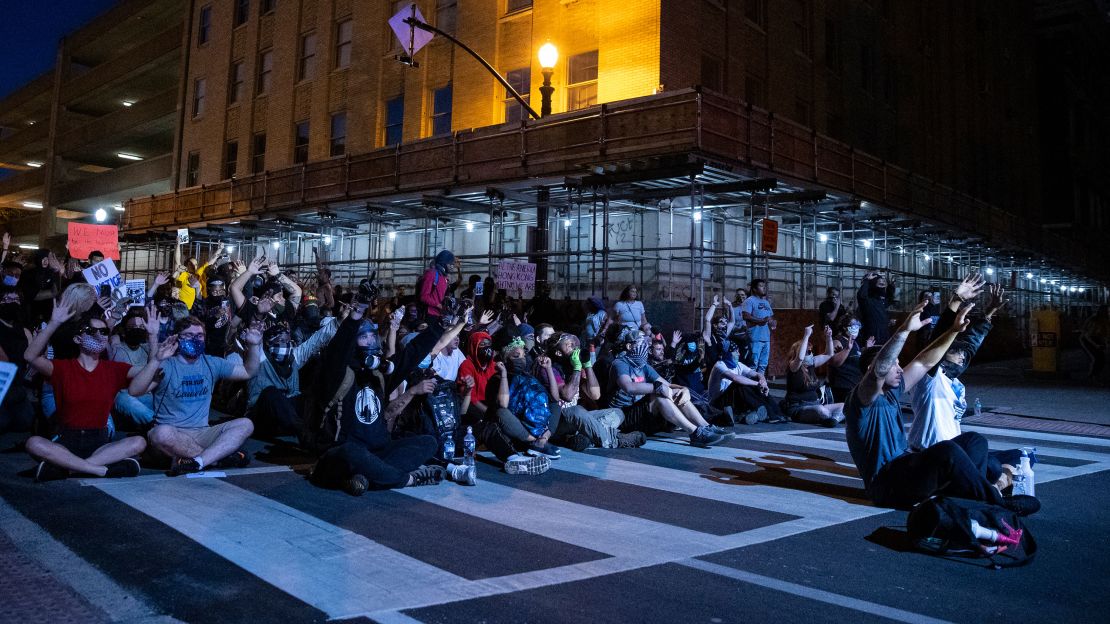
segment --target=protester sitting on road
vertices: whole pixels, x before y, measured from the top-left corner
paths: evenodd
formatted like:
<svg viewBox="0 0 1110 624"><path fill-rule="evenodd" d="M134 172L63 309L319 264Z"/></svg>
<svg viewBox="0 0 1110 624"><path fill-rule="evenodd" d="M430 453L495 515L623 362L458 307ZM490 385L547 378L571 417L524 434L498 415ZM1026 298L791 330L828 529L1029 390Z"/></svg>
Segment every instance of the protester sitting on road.
<svg viewBox="0 0 1110 624"><path fill-rule="evenodd" d="M78 319L80 328L72 339L80 351L76 358L47 359L44 355L48 342L61 326L76 316L74 307L59 302L55 307L47 324L31 341L24 354L26 361L40 374L49 379L53 389L57 408L54 415L58 429L58 437L53 441L40 436L31 436L25 447L29 454L40 461L35 473L35 480L39 482L65 478L72 472L104 477L134 477L140 473L140 465L134 458L146 449L146 441L138 436L111 441L107 421L118 390L143 383L137 379L138 369L123 363L101 359L107 347L110 329L105 321L95 316L85 316Z"/></svg>
<svg viewBox="0 0 1110 624"><path fill-rule="evenodd" d="M158 348L157 335L151 341L151 336L147 329L147 323L143 315L144 309L139 306L130 310L123 323L121 338L111 349L111 360L124 363L138 371L145 367L152 351ZM122 424L134 430L145 431L153 421L153 397L151 393L145 393L139 396L132 396L125 387L117 393L113 407L114 415L122 420Z"/></svg>
<svg viewBox="0 0 1110 624"><path fill-rule="evenodd" d="M833 358L832 327L826 326L823 332L826 344L825 355L814 355L814 349L810 342L813 332L813 324L805 327L802 339L794 343L788 352L787 390L783 405L784 411L789 418L796 422L834 427L844 419L842 403L822 404L819 389L821 385L815 370Z"/></svg>
<svg viewBox="0 0 1110 624"><path fill-rule="evenodd" d="M840 289L831 286L826 289L826 297L820 304L818 308L818 318L817 327L822 329L827 326L837 327L841 320L842 316L849 312L842 306Z"/></svg>
<svg viewBox="0 0 1110 624"><path fill-rule="evenodd" d="M739 346L729 340L727 348L720 360L714 365L709 377L709 395L713 406L725 412L732 424L742 423L752 425L762 422L778 423L787 421L778 406L776 401L770 397L768 383L765 376L739 361Z"/></svg>
<svg viewBox="0 0 1110 624"><path fill-rule="evenodd" d="M688 434L691 445L706 447L723 441L725 437L723 430L709 424L692 404L688 390L680 387L673 388L669 382L661 377L647 362L650 345L648 338L636 330L625 330L618 342L619 354L613 361L609 378L609 407L621 408L625 416L622 431L641 431L649 435L667 430L671 425L679 427Z"/></svg>
<svg viewBox="0 0 1110 624"><path fill-rule="evenodd" d="M245 382L258 374L262 336L258 329L247 327L238 336L245 349L243 364L237 364L223 358L205 354L206 335L204 321L191 316L174 323L174 332L152 355L147 364L132 381L128 390L134 396L141 396L154 383L154 425L147 436L152 448L171 460L169 474L173 476L202 471L208 466L243 467L249 462L249 455L240 449L255 427L249 418L236 418L214 425L209 424L210 405L216 382L222 379ZM148 322L148 333L158 332L158 325ZM157 316L155 310L148 308L148 320ZM162 377L156 381L154 376L161 371Z"/></svg>
<svg viewBox="0 0 1110 624"><path fill-rule="evenodd" d="M534 456L543 456L550 460L559 459L562 453L550 440L559 427L561 413L545 386L531 373L523 339L516 338L501 350L502 361L497 364L498 374L488 381L485 403L489 408L494 406L498 424L517 449ZM550 367L550 359L542 355L538 366L545 368Z"/></svg>
<svg viewBox="0 0 1110 624"><path fill-rule="evenodd" d="M836 354L828 362L829 387L832 393L834 402L843 403L861 379L863 374L859 364L860 358L864 348L874 347L874 339L870 337L862 348L859 342L859 335L862 324L852 313L846 313L840 317L839 325L834 328Z"/></svg>

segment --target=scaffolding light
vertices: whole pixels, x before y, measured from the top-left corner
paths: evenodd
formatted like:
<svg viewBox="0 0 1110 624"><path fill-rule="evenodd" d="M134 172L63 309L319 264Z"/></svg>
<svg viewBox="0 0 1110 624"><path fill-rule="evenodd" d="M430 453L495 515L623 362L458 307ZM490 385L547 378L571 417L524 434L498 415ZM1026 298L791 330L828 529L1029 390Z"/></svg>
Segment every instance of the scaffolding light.
<svg viewBox="0 0 1110 624"><path fill-rule="evenodd" d="M828 261L831 265L831 263L834 263L834 258L831 256L828 257Z"/></svg>
<svg viewBox="0 0 1110 624"><path fill-rule="evenodd" d="M698 210L693 212L693 221L696 222L701 222L702 220L702 211Z"/></svg>
<svg viewBox="0 0 1110 624"><path fill-rule="evenodd" d="M230 245L226 245L224 249L227 253L231 253L235 251L235 247L236 246L228 244Z"/></svg>
<svg viewBox="0 0 1110 624"><path fill-rule="evenodd" d="M113 210L117 211L118 212L122 212L126 209L125 208L122 204L116 204L112 205Z"/></svg>
<svg viewBox="0 0 1110 624"><path fill-rule="evenodd" d="M134 154L126 153L117 153L117 157L122 159L136 161L140 161L144 159L142 157Z"/></svg>
<svg viewBox="0 0 1110 624"><path fill-rule="evenodd" d="M467 222L466 225L466 231L471 232L475 231L474 230L475 226L473 222Z"/></svg>
<svg viewBox="0 0 1110 624"><path fill-rule="evenodd" d="M326 235L323 237L323 241L324 245L329 246L333 243L333 239L331 235Z"/></svg>
<svg viewBox="0 0 1110 624"><path fill-rule="evenodd" d="M397 232L395 231L389 231L388 236L389 240L393 241L396 240L397 236Z"/></svg>
<svg viewBox="0 0 1110 624"><path fill-rule="evenodd" d="M1046 278L1042 278L1044 277L1040 278L1040 282L1041 284L1045 284L1047 282Z"/></svg>
<svg viewBox="0 0 1110 624"><path fill-rule="evenodd" d="M1027 280L1028 278L1030 281L1034 277L1033 273L1029 272L1027 272L1025 276Z"/></svg>
<svg viewBox="0 0 1110 624"><path fill-rule="evenodd" d="M923 253L923 260L927 262L931 260L931 256L929 254L925 253L924 255Z"/></svg>
<svg viewBox="0 0 1110 624"><path fill-rule="evenodd" d="M1056 285L1058 284L1058 280L1054 280L1056 279L1050 281L1051 285Z"/></svg>
<svg viewBox="0 0 1110 624"><path fill-rule="evenodd" d="M22 249L29 250L37 250L40 248L36 245L32 244L18 244L18 247Z"/></svg>
<svg viewBox="0 0 1110 624"><path fill-rule="evenodd" d="M993 275L994 273L994 269L991 267L986 267L985 272L988 275Z"/></svg>
<svg viewBox="0 0 1110 624"><path fill-rule="evenodd" d="M1077 291L1077 287L1073 286L1072 285L1069 289L1070 292L1075 292Z"/></svg>
<svg viewBox="0 0 1110 624"><path fill-rule="evenodd" d="M20 203L23 207L33 209L42 209L44 205L40 202L28 201L24 201Z"/></svg>
<svg viewBox="0 0 1110 624"><path fill-rule="evenodd" d="M95 220L98 222L104 222L107 218L107 212L102 208L98 208L94 214Z"/></svg>
<svg viewBox="0 0 1110 624"><path fill-rule="evenodd" d="M563 224L564 228L568 229L571 227L572 223L571 219L567 218L565 218L563 222Z"/></svg>
<svg viewBox="0 0 1110 624"><path fill-rule="evenodd" d="M44 163L40 161L27 161L25 164L30 167L34 168L38 168L42 167Z"/></svg>
<svg viewBox="0 0 1110 624"><path fill-rule="evenodd" d="M948 255L946 259L948 263L952 263L953 261L953 256L949 255Z"/></svg>
<svg viewBox="0 0 1110 624"><path fill-rule="evenodd" d="M1085 287L1080 287L1079 289L1078 287L1078 292L1081 293L1085 293L1086 290Z"/></svg>
<svg viewBox="0 0 1110 624"><path fill-rule="evenodd" d="M823 243L828 242L828 235L824 233L822 233L818 235L818 240Z"/></svg>
<svg viewBox="0 0 1110 624"><path fill-rule="evenodd" d="M1066 286L1061 286L1061 292L1067 292L1067 290L1068 290Z"/></svg>
<svg viewBox="0 0 1110 624"><path fill-rule="evenodd" d="M870 239L865 239L861 242L863 242L863 247L866 249L870 249L872 246L872 240Z"/></svg>
<svg viewBox="0 0 1110 624"><path fill-rule="evenodd" d="M280 241L276 240L272 242L272 248L276 250L280 249L281 245Z"/></svg>
<svg viewBox="0 0 1110 624"><path fill-rule="evenodd" d="M134 102L133 100L122 100L121 103L124 107L129 107L133 106Z"/></svg>

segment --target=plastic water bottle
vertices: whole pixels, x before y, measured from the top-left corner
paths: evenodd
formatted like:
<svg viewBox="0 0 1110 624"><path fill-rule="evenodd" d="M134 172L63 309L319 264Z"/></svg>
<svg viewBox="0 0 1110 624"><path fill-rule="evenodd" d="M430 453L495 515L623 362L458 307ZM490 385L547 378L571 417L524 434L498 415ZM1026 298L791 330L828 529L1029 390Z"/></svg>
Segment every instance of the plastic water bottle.
<svg viewBox="0 0 1110 624"><path fill-rule="evenodd" d="M982 407L981 400L977 397L975 401L974 406L973 415L976 417L980 417L982 413Z"/></svg>
<svg viewBox="0 0 1110 624"><path fill-rule="evenodd" d="M475 464L476 439L472 431L472 427L468 426L466 435L463 442L464 446L464 466L474 466Z"/></svg>
<svg viewBox="0 0 1110 624"><path fill-rule="evenodd" d="M453 460L455 452L455 446L452 433L445 433L443 441L443 457L447 462L451 462Z"/></svg>
<svg viewBox="0 0 1110 624"><path fill-rule="evenodd" d="M1013 478L1013 495L1025 495L1034 496L1034 473L1031 467L1031 463L1029 453L1027 448L1023 447L1018 471Z"/></svg>

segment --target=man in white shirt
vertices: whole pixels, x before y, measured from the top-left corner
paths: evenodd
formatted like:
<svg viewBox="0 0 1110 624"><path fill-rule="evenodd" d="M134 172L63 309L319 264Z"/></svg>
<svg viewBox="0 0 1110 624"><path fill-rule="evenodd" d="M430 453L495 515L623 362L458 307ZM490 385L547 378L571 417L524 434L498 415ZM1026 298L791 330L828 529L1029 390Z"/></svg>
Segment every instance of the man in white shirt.
<svg viewBox="0 0 1110 624"><path fill-rule="evenodd" d="M770 398L768 385L764 374L749 367L739 361L739 346L734 342L726 340L724 353L711 370L708 386L710 404L728 414L734 424L741 422L751 425L761 422L788 422L776 402Z"/></svg>
<svg viewBox="0 0 1110 624"><path fill-rule="evenodd" d="M434 357L432 367L436 374L444 380L449 381L456 381L459 369L466 357L459 348L460 341L457 335L445 348Z"/></svg>

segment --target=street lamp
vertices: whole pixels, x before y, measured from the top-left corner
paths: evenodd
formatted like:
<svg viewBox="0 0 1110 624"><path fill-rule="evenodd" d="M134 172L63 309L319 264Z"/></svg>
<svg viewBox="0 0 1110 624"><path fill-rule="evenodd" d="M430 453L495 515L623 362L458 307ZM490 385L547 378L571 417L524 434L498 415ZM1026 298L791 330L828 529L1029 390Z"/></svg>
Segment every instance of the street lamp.
<svg viewBox="0 0 1110 624"><path fill-rule="evenodd" d="M541 117L551 114L551 99L554 89L551 84L551 78L553 74L554 67L558 59L558 52L556 47L551 43L547 41L539 50L539 60L543 77L543 84L539 89L541 96L541 108L540 113Z"/></svg>

